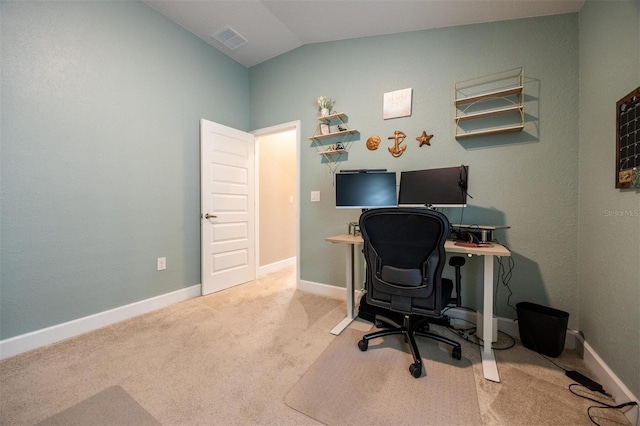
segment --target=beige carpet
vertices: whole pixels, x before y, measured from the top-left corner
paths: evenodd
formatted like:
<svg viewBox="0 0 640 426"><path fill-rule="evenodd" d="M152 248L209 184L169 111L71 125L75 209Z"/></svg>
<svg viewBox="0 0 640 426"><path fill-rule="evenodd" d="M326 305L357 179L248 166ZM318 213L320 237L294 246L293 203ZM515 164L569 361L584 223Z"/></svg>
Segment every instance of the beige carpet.
<svg viewBox="0 0 640 426"><path fill-rule="evenodd" d="M112 386L119 385L163 425L313 425L317 422L286 406L283 398L334 338L328 331L344 317L345 302L295 291L295 268L208 296L192 299L46 347L0 361L0 426L31 426Z"/></svg>
<svg viewBox="0 0 640 426"><path fill-rule="evenodd" d="M113 386L119 386L162 425L240 425L317 426L323 424L285 404L286 397L332 344L342 338L328 333L345 315L345 302L296 291L296 273L292 268L225 291L193 299L77 337L0 361L0 426L32 426L84 401ZM569 380L562 371L540 356L518 344L509 350L495 351L502 383L484 380L479 346L462 341L462 355L472 363L475 384L449 387L458 405L479 405L481 419L467 424L492 426L535 425L591 425L586 409L594 403L574 396L568 390ZM416 380L408 374L409 359L391 363L398 371L397 377L421 384L435 381L440 369L427 364L427 376ZM590 375L576 351L566 351L554 362ZM426 424L423 404L409 406L397 391L387 403L424 417L414 425ZM367 401L356 394L335 416L340 416L340 424L346 423L354 407ZM446 363L457 363L445 352L423 352L424 358ZM370 363L384 351L375 349L372 341L369 351L359 354ZM620 412L608 410L608 419L618 414L617 421L600 424L628 424ZM507 347L508 343L501 334L497 347ZM477 397L463 397L463 391L474 393ZM454 336L446 330L434 328L442 334ZM403 349L397 355L408 356ZM438 386L439 393L448 387ZM337 369L342 362L334 362Z"/></svg>
<svg viewBox="0 0 640 426"><path fill-rule="evenodd" d="M38 426L82 426L86 425L99 426L103 425L138 426L157 426L161 424L152 416L123 389L119 386L113 386L39 423Z"/></svg>
<svg viewBox="0 0 640 426"><path fill-rule="evenodd" d="M407 368L414 361L401 336L392 336L371 341L367 352L361 352L356 345L363 332L348 328L330 345L285 398L287 405L327 425L476 425L481 423L472 365L468 359L456 360L451 357L449 349L440 348L437 342L418 337L418 345L423 359L425 375L417 379L413 378Z"/></svg>

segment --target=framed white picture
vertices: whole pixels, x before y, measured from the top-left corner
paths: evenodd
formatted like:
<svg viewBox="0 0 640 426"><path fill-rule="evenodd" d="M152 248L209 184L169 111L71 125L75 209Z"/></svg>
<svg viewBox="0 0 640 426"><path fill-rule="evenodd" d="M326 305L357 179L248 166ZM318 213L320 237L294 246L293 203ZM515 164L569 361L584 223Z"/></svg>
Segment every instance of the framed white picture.
<svg viewBox="0 0 640 426"><path fill-rule="evenodd" d="M409 116L411 115L412 107L412 88L407 88L405 89L384 93L383 100L383 119L388 119Z"/></svg>

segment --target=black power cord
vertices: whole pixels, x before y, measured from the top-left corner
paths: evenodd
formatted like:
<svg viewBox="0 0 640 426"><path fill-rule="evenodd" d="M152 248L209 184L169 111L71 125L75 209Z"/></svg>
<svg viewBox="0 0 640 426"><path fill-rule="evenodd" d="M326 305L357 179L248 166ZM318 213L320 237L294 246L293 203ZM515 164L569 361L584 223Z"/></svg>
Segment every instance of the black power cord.
<svg viewBox="0 0 640 426"><path fill-rule="evenodd" d="M517 309L511 303L511 297L513 296L513 292L510 287L509 284L513 274L513 270L515 266L515 261L512 255L507 258L507 264L505 265L502 257L495 257L498 264L498 272L496 280L494 299L494 306L497 306L497 297L498 291L500 287L500 283L507 288L508 293L507 300L507 305L513 309L517 314ZM504 243L499 243L502 245L508 250L511 251Z"/></svg>
<svg viewBox="0 0 640 426"><path fill-rule="evenodd" d="M450 319L466 322L474 326L466 329L461 329L451 326L447 326L446 329L453 334L459 337L468 342L477 346L483 346L483 343L481 343L474 341L470 338L470 335L474 335L480 342L484 341L478 337L476 333L477 329L477 325L471 321L462 318L452 317L447 317ZM495 347L492 345L492 350L506 350L510 349L515 346L516 342L514 338L510 335L502 331L498 330L498 333L507 336L510 340L509 346L503 347ZM476 312L469 308L463 308L474 312Z"/></svg>
<svg viewBox="0 0 640 426"><path fill-rule="evenodd" d="M576 392L573 388L585 388L583 389L592 390L588 387L581 384L574 383L568 386L571 393L581 398L589 400L600 405L594 405L587 408L587 413L589 418L592 423L598 426L602 425L596 421L597 416L593 414L593 410L600 409L608 410L612 409L617 410L627 407L636 406L637 408L638 403L634 401L627 402L617 405L609 404L591 397L592 396L583 395ZM603 392L599 392L607 395L611 396Z"/></svg>
<svg viewBox="0 0 640 426"><path fill-rule="evenodd" d="M598 426L602 426L595 419L596 415L593 415L592 410L599 409L620 409L631 406L638 406L638 403L634 401L626 402L621 404L615 405L604 402L587 395L582 395L576 392L573 388L581 388L591 392L596 392L612 399L612 395L606 392L601 384L596 382L584 375L574 370L569 370L563 367L541 353L537 353L558 368L564 371L566 376L578 383L569 384L569 391L573 394L584 399L586 399L601 405L587 407L587 414L592 423Z"/></svg>
<svg viewBox="0 0 640 426"><path fill-rule="evenodd" d="M566 376L577 382L569 385L569 390L572 394L599 404L587 408L587 414L591 422L597 426L603 426L595 420L599 417L592 411L599 409L607 410L616 409L618 410L627 407L638 406L637 402L631 401L615 405L604 402L593 398L589 396L579 394L574 391L574 387L579 387L591 392L597 392L608 398L612 398L612 395L606 392L601 384L574 370L568 370L541 353L535 351L542 357L558 368L564 371ZM464 321L474 326L463 330L452 326L444 327L451 333L474 345L481 346L483 345L470 339L469 334L475 333L477 329L476 324L466 319L454 317L447 317L450 319ZM492 350L507 350L512 348L516 342L514 338L508 334L498 330L498 332L505 335L511 339L511 343L509 346L502 348L492 346ZM462 308L467 310L474 311L472 308ZM476 334L476 339L481 340Z"/></svg>

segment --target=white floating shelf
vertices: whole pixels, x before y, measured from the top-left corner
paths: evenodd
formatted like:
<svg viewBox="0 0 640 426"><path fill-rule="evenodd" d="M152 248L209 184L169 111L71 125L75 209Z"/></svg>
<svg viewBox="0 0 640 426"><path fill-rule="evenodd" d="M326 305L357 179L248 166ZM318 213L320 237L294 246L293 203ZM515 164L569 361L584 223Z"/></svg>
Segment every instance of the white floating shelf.
<svg viewBox="0 0 640 426"><path fill-rule="evenodd" d="M502 127L492 128L475 131L464 133L459 133L455 135L455 139L464 139L474 137L488 136L491 135L507 133L523 131L524 125L518 124L518 125Z"/></svg>

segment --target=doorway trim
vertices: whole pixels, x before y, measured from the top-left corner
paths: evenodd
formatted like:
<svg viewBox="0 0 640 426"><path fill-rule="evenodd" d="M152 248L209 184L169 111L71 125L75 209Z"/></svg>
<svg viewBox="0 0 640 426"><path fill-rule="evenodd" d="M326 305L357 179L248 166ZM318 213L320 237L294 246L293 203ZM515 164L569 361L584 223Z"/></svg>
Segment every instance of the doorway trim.
<svg viewBox="0 0 640 426"><path fill-rule="evenodd" d="M296 288L299 287L300 279L300 219L301 199L300 195L301 177L300 173L301 161L301 121L298 120L255 130L248 132L254 135L255 139L255 158L259 159L259 148L258 139L261 137L293 130L295 130L296 150L296 176L295 193L297 198L296 203L296 228L297 232L296 245ZM255 201L256 205L255 210L256 242L255 253L257 261L256 264L256 276L259 276L259 256L260 238L259 219L260 215L259 206L260 193L259 188L259 161L255 161L255 189Z"/></svg>

